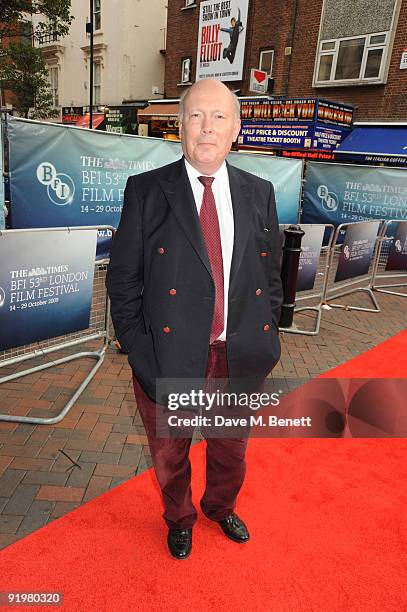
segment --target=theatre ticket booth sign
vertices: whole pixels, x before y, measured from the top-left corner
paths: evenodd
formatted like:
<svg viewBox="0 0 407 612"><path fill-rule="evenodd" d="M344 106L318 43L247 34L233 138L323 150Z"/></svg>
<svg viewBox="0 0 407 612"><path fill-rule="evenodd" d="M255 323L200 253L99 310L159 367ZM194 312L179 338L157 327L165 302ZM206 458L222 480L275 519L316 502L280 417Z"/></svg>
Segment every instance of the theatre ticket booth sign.
<svg viewBox="0 0 407 612"><path fill-rule="evenodd" d="M332 159L333 152L350 132L353 120L353 107L317 98L271 99L267 97L241 99L241 114L242 126L238 141L239 149L265 150L272 151L282 156L326 160Z"/></svg>

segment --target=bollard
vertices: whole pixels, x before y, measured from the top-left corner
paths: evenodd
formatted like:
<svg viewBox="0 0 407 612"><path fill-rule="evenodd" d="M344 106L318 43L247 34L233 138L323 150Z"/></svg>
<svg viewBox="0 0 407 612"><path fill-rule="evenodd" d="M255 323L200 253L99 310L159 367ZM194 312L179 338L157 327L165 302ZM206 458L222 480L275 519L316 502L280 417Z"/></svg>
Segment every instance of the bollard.
<svg viewBox="0 0 407 612"><path fill-rule="evenodd" d="M283 291L283 302L279 324L279 326L287 328L291 326L293 322L297 281L302 238L305 232L301 229L299 225L292 225L284 230L285 238L281 271L281 275Z"/></svg>

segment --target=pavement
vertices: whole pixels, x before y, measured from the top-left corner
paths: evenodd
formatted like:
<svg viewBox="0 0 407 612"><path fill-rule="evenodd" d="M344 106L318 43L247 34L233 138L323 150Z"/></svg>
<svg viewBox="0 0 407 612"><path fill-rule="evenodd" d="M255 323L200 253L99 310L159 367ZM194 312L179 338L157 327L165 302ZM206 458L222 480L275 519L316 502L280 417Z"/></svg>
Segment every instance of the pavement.
<svg viewBox="0 0 407 612"><path fill-rule="evenodd" d="M0 421L0 549L7 546L151 467L151 459L145 433L133 395L130 370L126 355L118 354L112 343L108 349L104 362L92 381L63 420L55 425L35 425ZM312 378L364 352L404 329L407 322L407 299L389 295L377 294L382 311L378 313L332 309L323 313L320 333L316 336L297 335L286 332L282 334L282 357L272 376L294 379ZM93 362L88 359L80 359L26 376L0 385L0 413L31 416L54 416L59 413L72 394L88 373ZM356 294L341 300L357 305L371 306L365 294ZM296 316L296 324L311 328L314 314L308 312ZM2 368L0 376L29 367L26 363ZM30 361L30 367L44 363L45 358L40 357Z"/></svg>

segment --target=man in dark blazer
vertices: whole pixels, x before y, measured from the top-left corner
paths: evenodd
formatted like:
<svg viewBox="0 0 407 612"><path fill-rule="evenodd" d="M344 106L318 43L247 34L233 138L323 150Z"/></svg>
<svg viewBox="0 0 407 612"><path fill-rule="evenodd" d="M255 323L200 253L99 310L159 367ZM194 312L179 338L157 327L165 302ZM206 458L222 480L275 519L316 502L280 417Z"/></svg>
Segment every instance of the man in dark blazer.
<svg viewBox="0 0 407 612"><path fill-rule="evenodd" d="M230 165L225 159L240 130L239 101L225 85L213 78L196 82L180 101L180 134L184 156L180 160L155 170L128 178L120 223L113 242L106 282L111 303L111 314L118 340L129 356L138 409L146 429L153 463L162 494L165 511L163 516L168 527L168 545L173 558L184 559L191 553L192 528L198 516L191 495L189 451L192 437L157 437L156 416L165 404L166 396L157 391L159 379L227 379L232 390L255 391L278 361L280 354L278 325L282 296L279 265L279 240L274 191L271 183ZM238 493L244 481L247 438L208 437L206 453L206 490L199 504L206 517L218 523L225 534L235 542L247 542L249 538L247 527L234 511Z"/></svg>

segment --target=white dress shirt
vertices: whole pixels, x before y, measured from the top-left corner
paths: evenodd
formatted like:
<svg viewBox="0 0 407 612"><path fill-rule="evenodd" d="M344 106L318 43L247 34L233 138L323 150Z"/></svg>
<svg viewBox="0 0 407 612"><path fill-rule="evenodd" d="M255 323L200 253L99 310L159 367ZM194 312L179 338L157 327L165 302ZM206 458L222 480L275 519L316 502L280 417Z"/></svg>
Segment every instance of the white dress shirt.
<svg viewBox="0 0 407 612"><path fill-rule="evenodd" d="M212 190L214 195L219 222L222 252L224 279L224 317L225 327L217 340L226 341L226 333L228 310L228 297L230 273L234 241L234 224L232 200L230 191L229 180L226 164L224 161L220 168L212 175L215 179L212 184ZM199 215L203 197L204 187L198 179L199 176L206 176L197 170L184 158L185 165L190 182Z"/></svg>

